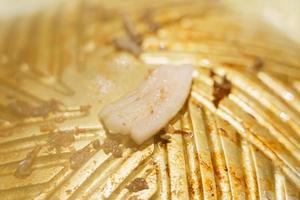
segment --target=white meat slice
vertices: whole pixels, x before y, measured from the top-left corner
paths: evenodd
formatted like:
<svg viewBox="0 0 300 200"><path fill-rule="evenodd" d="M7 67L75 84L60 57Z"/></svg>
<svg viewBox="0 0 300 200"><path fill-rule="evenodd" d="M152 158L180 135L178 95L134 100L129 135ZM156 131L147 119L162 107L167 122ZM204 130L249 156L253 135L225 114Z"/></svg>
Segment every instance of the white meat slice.
<svg viewBox="0 0 300 200"><path fill-rule="evenodd" d="M99 114L100 120L110 133L115 134L121 134L130 135L131 137L136 143L141 144L155 134L161 129L174 117L184 104L190 91L192 80L193 67L189 65L168 66L161 66L155 69L143 83L138 88L122 98L104 107Z"/></svg>

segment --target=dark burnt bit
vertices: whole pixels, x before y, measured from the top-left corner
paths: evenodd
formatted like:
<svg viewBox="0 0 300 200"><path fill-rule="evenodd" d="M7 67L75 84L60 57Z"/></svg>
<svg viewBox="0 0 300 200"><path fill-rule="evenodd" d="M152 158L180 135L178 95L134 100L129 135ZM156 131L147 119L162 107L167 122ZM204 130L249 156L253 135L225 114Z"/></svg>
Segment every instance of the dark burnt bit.
<svg viewBox="0 0 300 200"><path fill-rule="evenodd" d="M8 109L14 114L21 117L45 117L51 113L52 112L56 112L60 110L59 108L62 104L62 103L56 100L52 99L51 100L43 102L41 105L37 106L30 105L28 102L20 100L16 100L7 105Z"/></svg>
<svg viewBox="0 0 300 200"><path fill-rule="evenodd" d="M15 177L20 178L25 178L31 175L32 171L32 166L34 162L35 161L38 154L41 149L41 146L36 146L32 151L28 153L25 159L20 162L14 174Z"/></svg>
<svg viewBox="0 0 300 200"><path fill-rule="evenodd" d="M213 103L215 106L217 108L219 104L222 99L230 94L232 85L230 81L224 76L222 81L223 82L219 83L216 81L214 81L213 88L213 94L214 100L213 98Z"/></svg>
<svg viewBox="0 0 300 200"><path fill-rule="evenodd" d="M224 166L224 171L227 172L228 172L228 170L227 166Z"/></svg>
<svg viewBox="0 0 300 200"><path fill-rule="evenodd" d="M147 183L145 179L143 178L137 178L133 180L126 188L131 192L137 192L142 190L147 189L149 188Z"/></svg>
<svg viewBox="0 0 300 200"><path fill-rule="evenodd" d="M121 148L120 143L115 140L108 139L107 138L101 146L102 148L106 155L107 154L112 153L113 156L117 158L121 157L123 153L122 150L122 146Z"/></svg>
<svg viewBox="0 0 300 200"><path fill-rule="evenodd" d="M215 70L210 69L209 72L209 76L212 78L217 74L213 71Z"/></svg>
<svg viewBox="0 0 300 200"><path fill-rule="evenodd" d="M166 134L166 131L165 130L161 130L157 135L155 135L154 139L155 143L165 145L171 142L171 136Z"/></svg>
<svg viewBox="0 0 300 200"><path fill-rule="evenodd" d="M179 129L174 131L174 134L180 134L184 136L191 137L193 136L193 132L191 130L184 128L183 129Z"/></svg>
<svg viewBox="0 0 300 200"><path fill-rule="evenodd" d="M157 144L165 145L171 142L171 136L169 135L172 131L173 130L173 126L170 125L170 124L163 129L158 132L159 133L154 136L154 142Z"/></svg>
<svg viewBox="0 0 300 200"><path fill-rule="evenodd" d="M164 144L170 143L171 141L171 136L166 134L163 134L159 135L160 142Z"/></svg>

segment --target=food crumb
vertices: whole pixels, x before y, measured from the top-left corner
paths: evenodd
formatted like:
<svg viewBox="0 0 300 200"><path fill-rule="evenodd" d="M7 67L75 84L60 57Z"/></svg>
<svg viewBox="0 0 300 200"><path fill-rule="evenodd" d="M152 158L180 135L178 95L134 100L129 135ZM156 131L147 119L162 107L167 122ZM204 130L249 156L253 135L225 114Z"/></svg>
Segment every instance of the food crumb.
<svg viewBox="0 0 300 200"><path fill-rule="evenodd" d="M209 74L209 75L212 79L216 74L212 69L210 69Z"/></svg>
<svg viewBox="0 0 300 200"><path fill-rule="evenodd" d="M92 145L95 150L99 150L101 147L99 140L94 140L96 141L93 141Z"/></svg>
<svg viewBox="0 0 300 200"><path fill-rule="evenodd" d="M230 81L224 76L222 81L223 82L219 83L216 81L214 81L213 86L213 95L214 99L213 100L213 105L214 103L215 107L218 107L219 104L222 99L230 94L232 85Z"/></svg>
<svg viewBox="0 0 300 200"><path fill-rule="evenodd" d="M102 148L106 155L107 154L112 153L113 156L117 158L120 157L122 157L122 149L120 145L117 141L109 139L106 139L102 145Z"/></svg>
<svg viewBox="0 0 300 200"><path fill-rule="evenodd" d="M72 191L73 190L69 189L65 191L68 195L71 194Z"/></svg>
<svg viewBox="0 0 300 200"><path fill-rule="evenodd" d="M48 140L48 142L51 148L54 148L58 150L62 147L67 147L71 145L75 140L75 138L73 134L71 133L64 133L60 131L58 132L53 132L49 135Z"/></svg>
<svg viewBox="0 0 300 200"><path fill-rule="evenodd" d="M42 104L38 106L34 106L25 101L21 100L16 100L8 104L7 106L10 111L16 115L23 117L45 117L51 113L52 113L56 112L60 110L59 108L62 104L63 105L60 101L53 99L52 99L42 103Z"/></svg>
<svg viewBox="0 0 300 200"><path fill-rule="evenodd" d="M166 144L171 142L171 136L166 134L163 134L159 135L159 141L164 144Z"/></svg>
<svg viewBox="0 0 300 200"><path fill-rule="evenodd" d="M137 192L142 190L147 189L149 188L147 183L145 179L143 178L138 178L134 179L126 188L130 191L133 192Z"/></svg>
<svg viewBox="0 0 300 200"><path fill-rule="evenodd" d="M32 151L27 154L26 158L19 163L19 165L14 174L15 177L20 178L25 178L31 175L32 171L32 166L38 154L41 149L41 146L36 146Z"/></svg>
<svg viewBox="0 0 300 200"><path fill-rule="evenodd" d="M262 58L258 57L256 57L253 64L251 68L253 70L251 71L257 72L261 70L264 64L264 60L263 62Z"/></svg>
<svg viewBox="0 0 300 200"><path fill-rule="evenodd" d="M85 113L89 113L92 106L88 104L89 105L81 105L80 107L80 111Z"/></svg>
<svg viewBox="0 0 300 200"><path fill-rule="evenodd" d="M40 126L40 131L43 132L50 132L54 131L57 127L54 123L49 122L41 125Z"/></svg>
<svg viewBox="0 0 300 200"><path fill-rule="evenodd" d="M78 151L73 153L70 157L70 168L73 169L77 169L88 160L92 153L92 148L89 146L88 146Z"/></svg>

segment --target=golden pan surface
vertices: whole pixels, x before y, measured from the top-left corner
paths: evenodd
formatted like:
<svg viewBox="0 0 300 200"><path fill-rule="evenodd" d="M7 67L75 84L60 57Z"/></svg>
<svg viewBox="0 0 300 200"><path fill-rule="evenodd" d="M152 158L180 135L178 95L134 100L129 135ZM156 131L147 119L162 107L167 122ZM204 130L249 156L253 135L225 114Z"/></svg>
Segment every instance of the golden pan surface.
<svg viewBox="0 0 300 200"><path fill-rule="evenodd" d="M137 1L71 1L64 2L45 9L17 16L1 22L0 35L0 199L181 199L300 199L300 48L295 43L279 33L270 26L256 19L245 19L217 4L187 3ZM194 78L190 98L172 125L183 132L167 133L168 141L155 137L141 146L133 147L124 142L119 145L122 156L115 156L102 148L107 136L96 115L106 103L119 98L137 86L155 66L163 64L192 63L198 72ZM122 22L125 7L127 16L141 38L140 51L137 55L115 46L115 39L127 34ZM225 75L231 84L231 93L221 100L217 108L213 103L214 79L219 79ZM138 177L146 184L142 190L129 187Z"/></svg>

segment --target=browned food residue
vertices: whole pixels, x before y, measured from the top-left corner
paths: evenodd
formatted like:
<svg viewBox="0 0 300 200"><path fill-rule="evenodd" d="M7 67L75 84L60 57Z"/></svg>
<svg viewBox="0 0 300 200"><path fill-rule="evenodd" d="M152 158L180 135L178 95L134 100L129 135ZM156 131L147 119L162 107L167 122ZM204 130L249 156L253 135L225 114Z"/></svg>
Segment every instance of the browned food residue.
<svg viewBox="0 0 300 200"><path fill-rule="evenodd" d="M210 69L209 74L209 75L212 79L216 74L212 69Z"/></svg>
<svg viewBox="0 0 300 200"><path fill-rule="evenodd" d="M126 188L130 191L133 192L137 192L142 190L147 189L149 188L147 183L145 179L143 178L138 178L134 179Z"/></svg>
<svg viewBox="0 0 300 200"><path fill-rule="evenodd" d="M238 69L244 69L245 67L246 66L238 63L224 62L222 62L221 64L228 67Z"/></svg>
<svg viewBox="0 0 300 200"><path fill-rule="evenodd" d="M55 130L56 128L57 130L57 126L53 123L50 122L40 125L40 131L43 132L51 132Z"/></svg>
<svg viewBox="0 0 300 200"><path fill-rule="evenodd" d="M187 136L192 137L193 136L193 132L191 130L184 128L183 129L179 129L174 131L174 134L180 134L184 136Z"/></svg>
<svg viewBox="0 0 300 200"><path fill-rule="evenodd" d="M137 196L133 195L135 196L132 196L128 199L131 200L140 200Z"/></svg>
<svg viewBox="0 0 300 200"><path fill-rule="evenodd" d="M213 98L214 96L213 102L216 107L218 107L219 104L222 99L230 94L232 85L230 81L224 76L222 81L223 82L219 83L216 81L214 81L213 88Z"/></svg>
<svg viewBox="0 0 300 200"><path fill-rule="evenodd" d="M257 72L261 70L264 64L264 60L263 62L262 58L258 57L256 57L252 66L251 67L252 71Z"/></svg>
<svg viewBox="0 0 300 200"><path fill-rule="evenodd" d="M232 141L232 142L237 143L238 141L238 139L236 135L235 134L231 134L226 131L225 129L221 128L219 128L219 133L220 135L225 137Z"/></svg>
<svg viewBox="0 0 300 200"><path fill-rule="evenodd" d="M167 124L169 125L164 128L164 132L169 133L174 133L176 129L175 128L173 125L169 124Z"/></svg>
<svg viewBox="0 0 300 200"><path fill-rule="evenodd" d="M20 178L25 178L31 175L32 171L32 166L38 154L41 149L41 146L36 146L32 151L27 154L26 158L19 163L18 167L15 172L14 175L15 177Z"/></svg>
<svg viewBox="0 0 300 200"><path fill-rule="evenodd" d="M256 73L260 71L263 67L264 63L264 60L262 58L255 56L257 57L251 56L251 59L254 59L254 62L250 65L246 66L238 63L233 63L225 62L221 63L222 65L232 68L241 69L245 69L246 67L246 70L252 72L252 73Z"/></svg>
<svg viewBox="0 0 300 200"><path fill-rule="evenodd" d="M94 142L93 140L92 146L95 150L99 150L101 147L99 140L95 140Z"/></svg>
<svg viewBox="0 0 300 200"><path fill-rule="evenodd" d="M96 140L94 141L82 149L73 153L70 158L70 168L73 169L77 169L83 164L87 161L89 160L92 155L97 149L94 148L95 144L99 140Z"/></svg>
<svg viewBox="0 0 300 200"><path fill-rule="evenodd" d="M164 132L172 134L182 134L184 136L193 136L193 135L192 131L186 128L181 129L177 129L173 126L170 123L166 128L165 126Z"/></svg>
<svg viewBox="0 0 300 200"><path fill-rule="evenodd" d="M51 113L51 112L55 112L59 111L59 107L63 104L62 103L56 100L52 99L51 100L43 102L42 104L38 106L34 106L25 101L20 100L16 100L7 105L8 109L13 113L16 115L23 117L45 117Z"/></svg>
<svg viewBox="0 0 300 200"><path fill-rule="evenodd" d="M166 134L163 134L159 135L159 141L164 144L166 144L171 142L171 136Z"/></svg>
<svg viewBox="0 0 300 200"><path fill-rule="evenodd" d="M117 141L109 139L106 139L102 145L102 148L106 155L107 154L112 153L113 156L116 157L121 157L123 152L122 153L122 149L120 145Z"/></svg>
<svg viewBox="0 0 300 200"><path fill-rule="evenodd" d="M90 113L90 110L92 106L88 104L89 105L81 105L80 108L80 112L87 113L87 114Z"/></svg>
<svg viewBox="0 0 300 200"><path fill-rule="evenodd" d="M59 131L57 132L52 132L50 135L49 133L48 142L51 148L55 148L56 150L60 150L62 146L63 147L67 147L71 145L75 140L74 135L70 133L64 133Z"/></svg>

